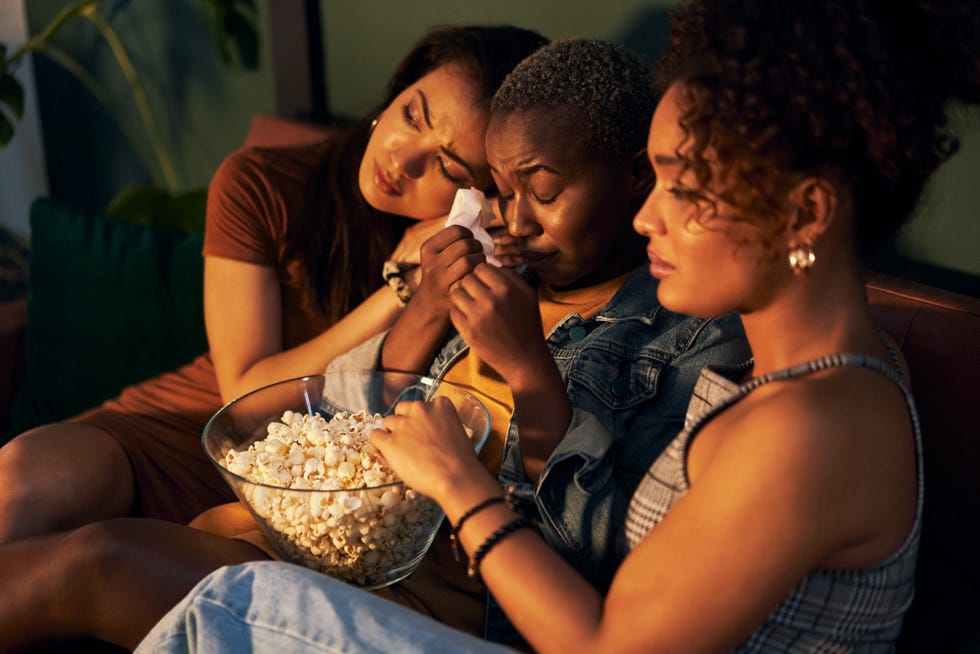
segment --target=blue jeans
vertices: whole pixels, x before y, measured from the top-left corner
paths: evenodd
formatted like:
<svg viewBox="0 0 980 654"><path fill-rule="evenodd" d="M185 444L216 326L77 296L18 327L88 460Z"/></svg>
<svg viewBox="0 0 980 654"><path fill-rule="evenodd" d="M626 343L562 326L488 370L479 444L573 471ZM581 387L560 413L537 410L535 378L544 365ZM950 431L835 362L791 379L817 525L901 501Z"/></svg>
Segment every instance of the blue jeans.
<svg viewBox="0 0 980 654"><path fill-rule="evenodd" d="M243 652L284 654L301 653L416 653L465 652L495 654L514 654L511 650L453 629L414 611L373 594L293 564L266 561L222 568L205 578L155 626L135 651L140 654L159 652L217 654L239 654Z"/></svg>

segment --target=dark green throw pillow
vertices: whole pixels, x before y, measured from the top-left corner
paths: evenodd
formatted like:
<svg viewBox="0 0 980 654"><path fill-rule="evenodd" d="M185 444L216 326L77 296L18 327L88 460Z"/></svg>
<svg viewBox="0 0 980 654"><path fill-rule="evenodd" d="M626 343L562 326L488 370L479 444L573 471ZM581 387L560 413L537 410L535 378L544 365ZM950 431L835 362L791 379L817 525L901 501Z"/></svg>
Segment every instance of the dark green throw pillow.
<svg viewBox="0 0 980 654"><path fill-rule="evenodd" d="M90 216L43 197L31 206L31 239L25 343L26 381L15 398L11 413L10 433L14 434L36 425L68 418L117 394L124 387L182 365L207 350L202 299L203 261L201 254L204 232L183 233L162 230L103 216Z"/></svg>

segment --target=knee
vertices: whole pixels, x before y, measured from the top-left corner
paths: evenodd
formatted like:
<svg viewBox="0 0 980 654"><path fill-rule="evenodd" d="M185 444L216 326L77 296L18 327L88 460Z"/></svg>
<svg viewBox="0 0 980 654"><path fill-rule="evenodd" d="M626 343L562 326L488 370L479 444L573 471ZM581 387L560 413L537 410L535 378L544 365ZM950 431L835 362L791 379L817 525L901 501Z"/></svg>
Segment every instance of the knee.
<svg viewBox="0 0 980 654"><path fill-rule="evenodd" d="M92 584L92 588L112 589L117 583L131 584L147 566L145 545L130 527L132 519L115 519L90 523L66 532L63 543L64 555L60 558L77 571L73 575L83 583Z"/></svg>
<svg viewBox="0 0 980 654"><path fill-rule="evenodd" d="M26 522L36 521L38 492L40 482L47 474L37 448L32 447L27 438L21 436L4 445L0 450L0 543L34 534L19 532Z"/></svg>
<svg viewBox="0 0 980 654"><path fill-rule="evenodd" d="M69 423L54 423L25 432L0 449L0 542L4 542L69 529L88 522L127 514L131 511L135 491L130 467L125 453L111 436L97 428Z"/></svg>

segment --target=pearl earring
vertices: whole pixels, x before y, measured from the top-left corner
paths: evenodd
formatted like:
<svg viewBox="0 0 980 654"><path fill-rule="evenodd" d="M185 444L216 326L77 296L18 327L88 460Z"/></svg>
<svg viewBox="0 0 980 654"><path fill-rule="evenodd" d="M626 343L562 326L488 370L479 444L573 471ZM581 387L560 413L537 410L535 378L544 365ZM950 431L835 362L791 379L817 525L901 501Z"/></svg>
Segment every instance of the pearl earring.
<svg viewBox="0 0 980 654"><path fill-rule="evenodd" d="M790 268L796 276L800 277L806 275L815 263L816 259L811 243L805 243L791 247L788 254L788 263Z"/></svg>

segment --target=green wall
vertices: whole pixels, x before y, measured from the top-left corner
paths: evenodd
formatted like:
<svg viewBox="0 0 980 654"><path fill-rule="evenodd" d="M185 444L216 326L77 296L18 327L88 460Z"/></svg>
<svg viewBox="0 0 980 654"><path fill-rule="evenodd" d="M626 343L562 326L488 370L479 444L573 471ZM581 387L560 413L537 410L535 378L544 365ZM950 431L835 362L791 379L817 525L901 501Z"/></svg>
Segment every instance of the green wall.
<svg viewBox="0 0 980 654"><path fill-rule="evenodd" d="M426 27L441 23L511 23L535 29L549 37L588 36L623 42L652 60L666 44L664 11L675 4L672 0L534 0L469 0L462 2L419 0L415 2L320 0L330 110L335 116L357 116L376 103L394 64ZM143 74L147 91L175 160L182 183L188 187L205 185L222 157L242 143L252 113L275 110L267 3L287 0L260 0L260 37L262 41L262 64L253 72L225 68L217 57L212 37L199 14L204 3L194 0L122 0L105 3L114 9L110 16ZM100 210L119 186L149 181L138 161L103 110L92 102L86 91L49 63L37 57L35 64L52 194L94 211ZM924 280L980 295L980 175L980 113L959 113L956 122L966 128L960 152L938 172L915 216L896 241L894 255L881 266L901 273L908 259L949 273L946 284L934 277ZM135 114L115 65L89 25L77 25L65 31L61 42L112 88L118 114L133 124ZM36 32L66 3L62 0L30 0L28 8L29 29Z"/></svg>
<svg viewBox="0 0 980 654"><path fill-rule="evenodd" d="M665 47L668 33L666 11L676 3L669 0L606 0L600 4L585 0L471 0L464 2L450 2L434 0L411 2L346 2L329 0L321 2L321 7L331 108L341 115L357 115L371 108L378 99L388 77L400 58L426 29L435 24L450 23L496 24L509 23L536 30L552 39L582 36L606 39L623 43L652 59Z"/></svg>

